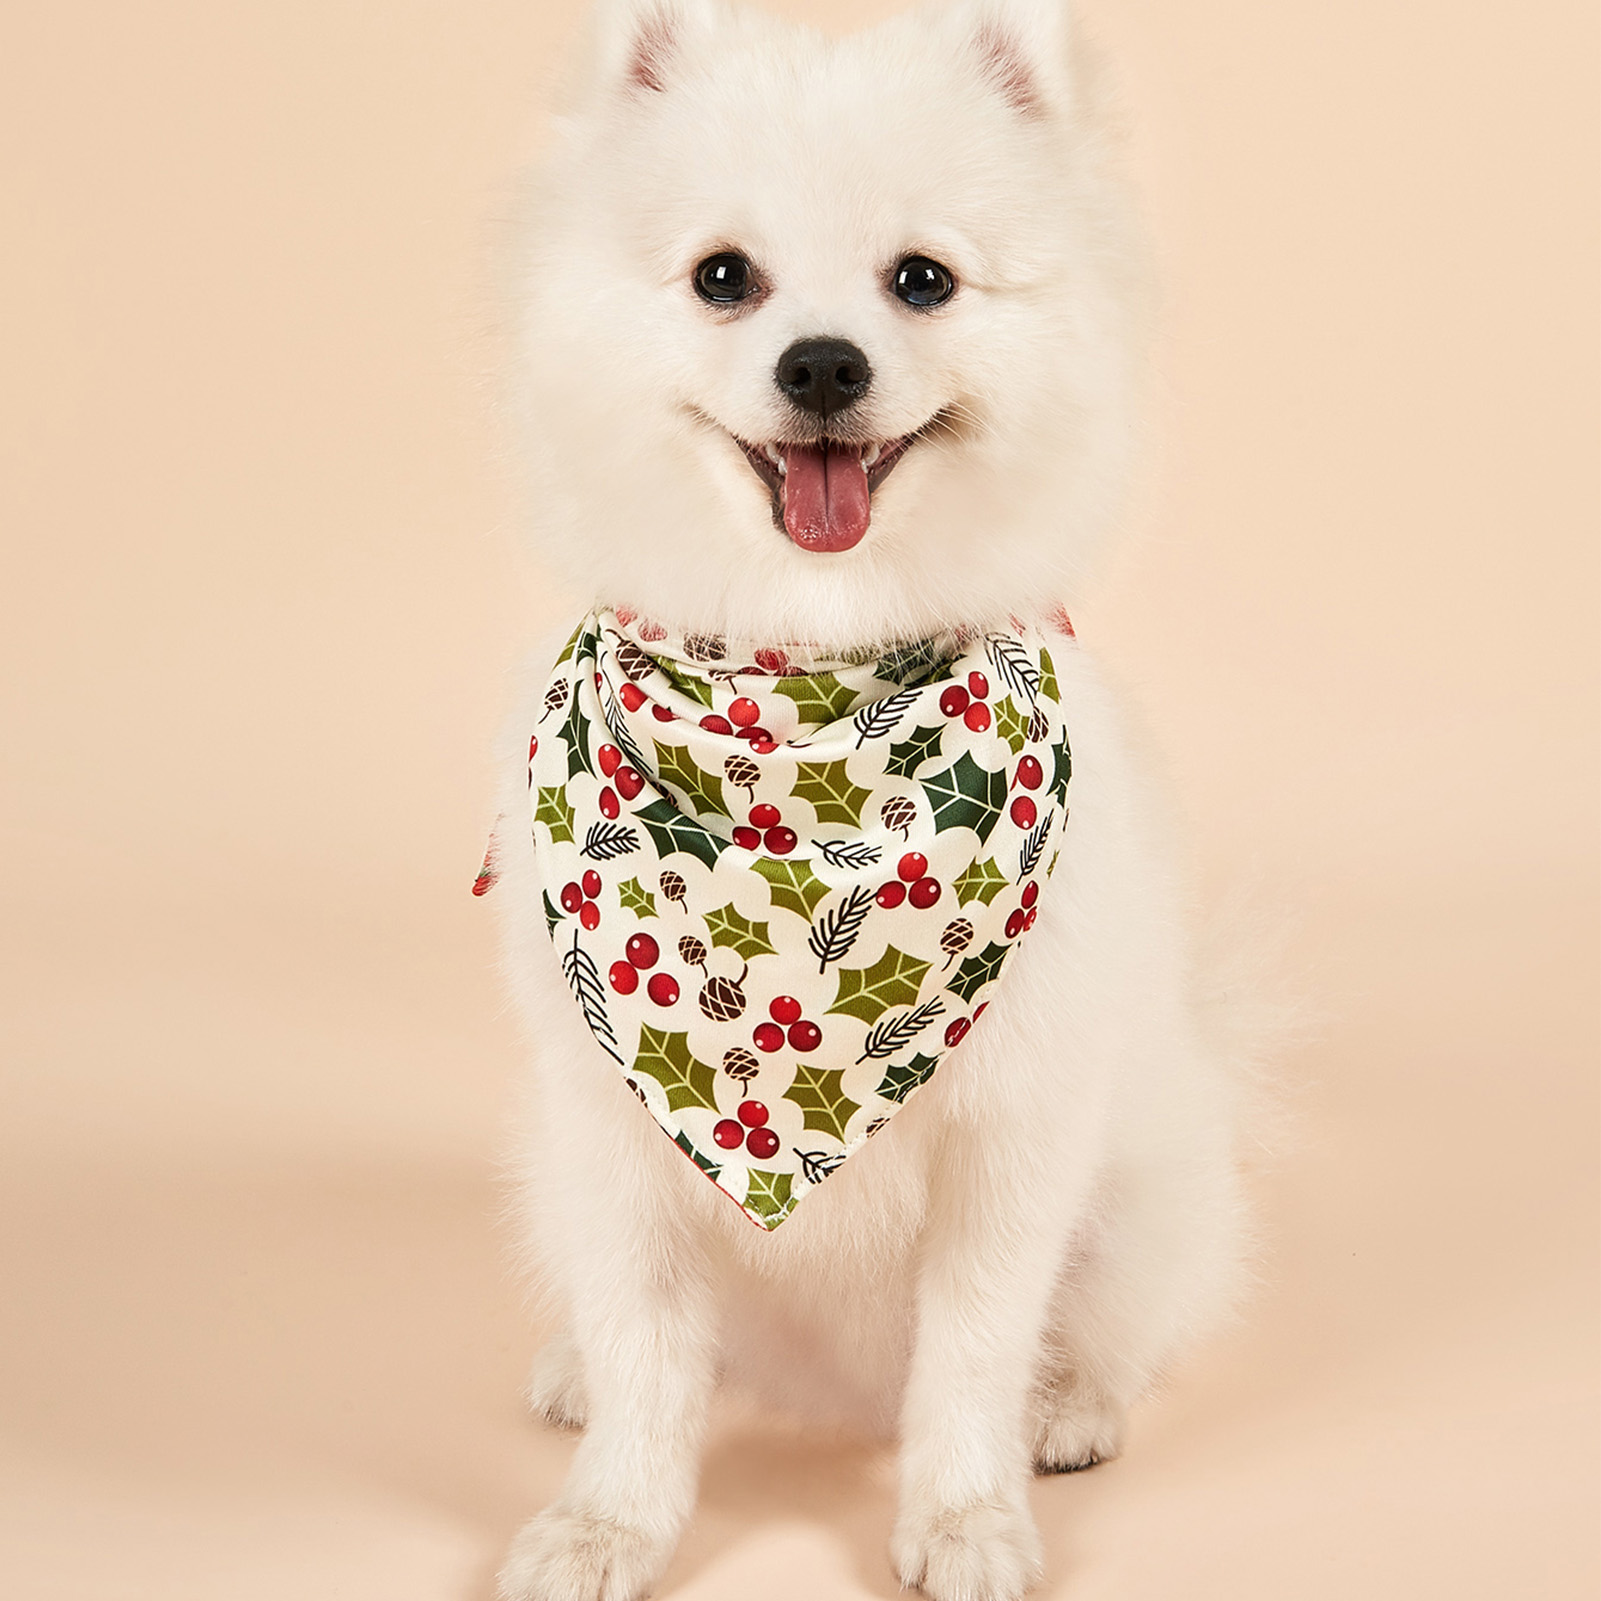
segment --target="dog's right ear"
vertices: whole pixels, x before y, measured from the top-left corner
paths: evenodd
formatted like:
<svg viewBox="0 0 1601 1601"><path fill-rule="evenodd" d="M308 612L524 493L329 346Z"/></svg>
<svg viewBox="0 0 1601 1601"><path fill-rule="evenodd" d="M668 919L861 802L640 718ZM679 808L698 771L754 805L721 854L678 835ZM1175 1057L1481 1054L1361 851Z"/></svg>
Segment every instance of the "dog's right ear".
<svg viewBox="0 0 1601 1601"><path fill-rule="evenodd" d="M675 61L700 37L711 31L717 13L709 0L599 0L590 10L588 92L592 95L649 95L662 92L670 83Z"/></svg>

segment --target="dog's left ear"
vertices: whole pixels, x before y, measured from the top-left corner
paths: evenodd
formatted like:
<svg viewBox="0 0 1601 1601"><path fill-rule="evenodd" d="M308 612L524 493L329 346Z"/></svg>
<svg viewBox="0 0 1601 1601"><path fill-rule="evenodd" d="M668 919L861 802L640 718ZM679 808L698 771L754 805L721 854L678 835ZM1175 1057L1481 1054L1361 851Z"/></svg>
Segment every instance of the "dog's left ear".
<svg viewBox="0 0 1601 1601"><path fill-rule="evenodd" d="M951 13L950 20L961 32L964 44L989 84L1015 111L1028 118L1040 118L1067 107L1071 101L1073 25L1067 0L971 0Z"/></svg>
<svg viewBox="0 0 1601 1601"><path fill-rule="evenodd" d="M713 0L596 0L591 12L590 79L603 93L648 96L666 89L679 56L695 40L712 31L720 13Z"/></svg>

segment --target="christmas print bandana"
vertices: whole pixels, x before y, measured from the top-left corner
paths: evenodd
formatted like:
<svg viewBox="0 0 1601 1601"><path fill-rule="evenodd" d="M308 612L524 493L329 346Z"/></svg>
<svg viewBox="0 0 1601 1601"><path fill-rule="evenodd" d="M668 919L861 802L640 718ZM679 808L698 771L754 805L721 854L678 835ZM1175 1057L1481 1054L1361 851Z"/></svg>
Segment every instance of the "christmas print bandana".
<svg viewBox="0 0 1601 1601"><path fill-rule="evenodd" d="M770 1230L922 1087L983 1012L1017 943L1031 926L1066 820L1070 753L1050 652L1031 629L937 638L857 660L815 660L797 647L754 649L703 636L678 636L625 610L587 616L556 662L529 748L531 810L549 932L574 999L596 1041L665 1132L758 1226Z"/></svg>

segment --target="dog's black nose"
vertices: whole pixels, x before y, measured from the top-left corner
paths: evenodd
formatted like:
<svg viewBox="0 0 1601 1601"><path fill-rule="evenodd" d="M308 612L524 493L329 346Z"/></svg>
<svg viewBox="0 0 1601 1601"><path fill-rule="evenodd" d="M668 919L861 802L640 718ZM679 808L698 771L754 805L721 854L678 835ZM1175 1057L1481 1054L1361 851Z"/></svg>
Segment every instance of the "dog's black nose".
<svg viewBox="0 0 1601 1601"><path fill-rule="evenodd" d="M847 409L867 392L871 382L871 371L865 354L851 342L836 338L814 338L796 341L780 356L774 375L779 388L800 408L826 418Z"/></svg>

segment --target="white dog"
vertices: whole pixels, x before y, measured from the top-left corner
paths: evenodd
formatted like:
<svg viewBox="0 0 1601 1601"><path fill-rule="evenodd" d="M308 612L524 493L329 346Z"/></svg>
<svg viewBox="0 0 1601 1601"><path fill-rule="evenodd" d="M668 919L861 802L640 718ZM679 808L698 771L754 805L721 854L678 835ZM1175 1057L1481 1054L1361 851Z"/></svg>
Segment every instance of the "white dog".
<svg viewBox="0 0 1601 1601"><path fill-rule="evenodd" d="M536 686L511 726L495 855L511 971L534 1047L522 1192L530 1254L561 1318L533 1376L534 1406L585 1433L560 1500L522 1529L499 1579L510 1601L623 1601L649 1592L691 1512L711 1391L726 1378L812 1412L877 1420L900 1436L900 1503L891 1552L903 1581L942 1601L1001 1601L1038 1579L1041 1554L1026 1495L1030 1473L1077 1470L1118 1453L1128 1406L1234 1295L1244 1250L1232 1060L1200 999L1166 852L1108 692L1062 626L1118 513L1136 436L1143 289L1095 80L1060 0L976 0L905 16L843 41L692 0L616 0L595 19L587 60L540 176L518 269L520 433L542 556L622 650L619 618L648 614L679 636L806 645L854 663L895 642L1023 630L1048 646L1072 751L1071 806L1055 871L984 1021L944 1055L937 1075L774 1231L756 1228L660 1133L661 1089L622 1072L547 937L577 963L593 906L549 859L562 830L529 826L530 740L553 737L546 693L558 644L538 654ZM789 852L797 840L779 827L752 850ZM636 974L622 970L600 998L620 1005Z"/></svg>

